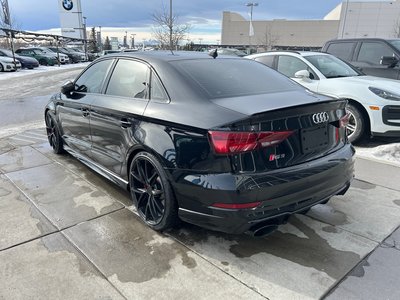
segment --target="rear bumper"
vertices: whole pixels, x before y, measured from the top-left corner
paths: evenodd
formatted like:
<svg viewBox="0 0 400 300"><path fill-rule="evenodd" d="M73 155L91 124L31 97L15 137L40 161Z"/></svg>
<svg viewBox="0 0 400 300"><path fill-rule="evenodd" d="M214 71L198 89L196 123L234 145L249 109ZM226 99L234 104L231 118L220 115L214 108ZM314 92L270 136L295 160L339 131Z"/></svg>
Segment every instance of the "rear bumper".
<svg viewBox="0 0 400 300"><path fill-rule="evenodd" d="M253 230L264 224L281 224L289 215L303 211L319 203L326 202L332 196L346 192L354 175L354 150L351 145L347 145L336 152L317 160L299 165L259 174L241 174L237 175L227 174L180 174L179 179L172 184L179 204L179 215L182 220L208 229L237 234ZM244 203L261 201L259 206L253 209L225 209L212 207L212 203Z"/></svg>

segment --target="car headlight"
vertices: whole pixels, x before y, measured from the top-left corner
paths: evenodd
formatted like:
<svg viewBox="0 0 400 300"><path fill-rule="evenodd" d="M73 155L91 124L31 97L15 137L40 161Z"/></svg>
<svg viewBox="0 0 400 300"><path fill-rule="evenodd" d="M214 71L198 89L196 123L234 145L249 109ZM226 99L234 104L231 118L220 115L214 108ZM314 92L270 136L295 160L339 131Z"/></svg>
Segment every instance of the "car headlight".
<svg viewBox="0 0 400 300"><path fill-rule="evenodd" d="M400 101L400 95L395 93L377 88L373 87L369 87L369 90L378 96L382 98L387 100L391 100Z"/></svg>

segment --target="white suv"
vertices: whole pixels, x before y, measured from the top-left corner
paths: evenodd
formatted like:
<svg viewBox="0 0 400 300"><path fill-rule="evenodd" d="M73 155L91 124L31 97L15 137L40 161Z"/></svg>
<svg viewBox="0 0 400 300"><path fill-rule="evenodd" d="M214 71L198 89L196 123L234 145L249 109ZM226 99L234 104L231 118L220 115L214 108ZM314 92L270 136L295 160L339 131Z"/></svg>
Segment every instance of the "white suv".
<svg viewBox="0 0 400 300"><path fill-rule="evenodd" d="M347 109L349 114L348 135L350 142L360 141L365 135L370 134L374 136L400 136L400 81L364 75L354 67L329 54L317 52L274 51L251 55L246 57L260 62L276 70L289 77L310 90L314 92L347 99L349 101Z"/></svg>

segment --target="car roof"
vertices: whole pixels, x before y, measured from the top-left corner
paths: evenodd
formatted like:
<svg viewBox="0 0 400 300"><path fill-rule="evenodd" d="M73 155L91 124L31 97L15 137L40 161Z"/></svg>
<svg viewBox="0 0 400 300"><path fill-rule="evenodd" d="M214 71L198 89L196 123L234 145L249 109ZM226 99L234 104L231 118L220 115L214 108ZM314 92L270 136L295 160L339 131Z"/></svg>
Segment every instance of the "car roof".
<svg viewBox="0 0 400 300"><path fill-rule="evenodd" d="M329 56L330 54L322 52L312 51L286 51L282 50L284 51L270 51L261 53L253 54L245 57L250 58L254 58L261 57L267 55L274 55L283 54L295 56L303 56L303 57L315 55L327 55Z"/></svg>
<svg viewBox="0 0 400 300"><path fill-rule="evenodd" d="M139 51L135 52L124 52L114 53L106 56L109 57L128 57L140 59L147 61L150 63L154 62L155 63L159 62L160 63L165 62L182 60L199 59L213 59L207 52L185 51L177 51L173 52L169 51ZM241 59L236 57L225 55L220 55L221 58L228 59Z"/></svg>
<svg viewBox="0 0 400 300"><path fill-rule="evenodd" d="M359 38L355 38L337 39L333 39L326 42L326 43L337 42L348 42L355 41L353 42L360 41L387 41L400 40L399 38L376 38L366 37L363 37Z"/></svg>

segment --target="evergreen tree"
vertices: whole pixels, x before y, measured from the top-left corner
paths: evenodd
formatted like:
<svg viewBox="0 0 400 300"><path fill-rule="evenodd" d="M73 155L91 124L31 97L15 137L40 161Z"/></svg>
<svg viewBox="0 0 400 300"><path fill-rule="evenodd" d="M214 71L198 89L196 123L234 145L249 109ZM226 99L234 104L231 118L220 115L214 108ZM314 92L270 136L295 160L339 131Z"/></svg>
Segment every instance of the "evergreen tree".
<svg viewBox="0 0 400 300"><path fill-rule="evenodd" d="M103 46L103 50L110 50L112 49L110 41L108 36L107 35Z"/></svg>
<svg viewBox="0 0 400 300"><path fill-rule="evenodd" d="M99 49L97 43L96 32L95 27L92 27L90 34L90 40L88 46L88 50L93 53L95 53L99 52Z"/></svg>

